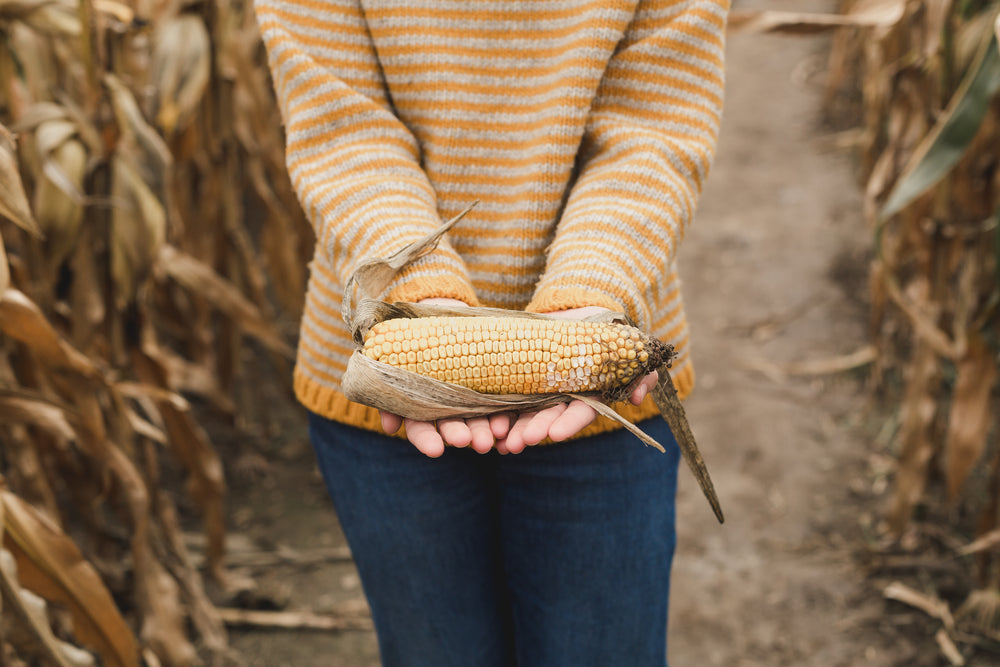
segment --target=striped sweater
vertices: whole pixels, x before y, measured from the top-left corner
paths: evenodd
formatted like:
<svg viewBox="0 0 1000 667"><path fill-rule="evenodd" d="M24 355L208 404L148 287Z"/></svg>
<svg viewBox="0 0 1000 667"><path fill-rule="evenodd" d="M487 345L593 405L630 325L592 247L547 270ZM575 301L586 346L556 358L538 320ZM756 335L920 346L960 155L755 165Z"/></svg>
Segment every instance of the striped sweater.
<svg viewBox="0 0 1000 667"><path fill-rule="evenodd" d="M593 305L626 311L642 328L675 345L679 355L671 373L682 397L694 386L687 327L674 260L711 162L719 128L723 89L723 42L728 0L256 0L256 9L286 129L288 171L317 238L295 372L295 392L307 408L328 418L378 430L377 412L346 400L338 386L353 345L340 313L346 279L365 258L389 254L422 237L477 199L480 203L433 252L406 268L382 297L410 302L431 297L453 297L469 304L543 312ZM622 405L619 410L634 421L652 415L656 409L647 401L641 406ZM612 427L601 421L589 433Z"/></svg>

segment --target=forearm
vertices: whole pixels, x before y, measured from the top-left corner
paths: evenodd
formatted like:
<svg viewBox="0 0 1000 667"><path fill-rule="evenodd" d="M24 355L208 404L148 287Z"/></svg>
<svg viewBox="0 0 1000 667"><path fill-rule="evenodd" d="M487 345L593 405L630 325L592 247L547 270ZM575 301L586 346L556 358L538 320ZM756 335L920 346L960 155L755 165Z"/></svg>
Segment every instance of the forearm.
<svg viewBox="0 0 1000 667"><path fill-rule="evenodd" d="M419 164L419 143L391 111L377 59L366 30L364 16L357 2L325 1L320 12L314 3L298 3L293 0L257 0L256 9L286 130L286 160L290 176L322 249L327 252L342 284L369 257L386 256L427 235L440 225L435 194ZM435 251L407 268L392 286L390 298L414 300L425 297L452 297L474 304L475 297L461 260L445 240Z"/></svg>
<svg viewBox="0 0 1000 667"><path fill-rule="evenodd" d="M728 3L724 0L691 0L684 2L643 1L623 44L611 61L596 95L580 149L580 170L550 248L546 270L528 309L535 311L556 310L591 305L623 309L642 326L649 326L648 303L657 301L664 277L671 271L677 248L691 219L715 150L721 116L723 73L723 34Z"/></svg>

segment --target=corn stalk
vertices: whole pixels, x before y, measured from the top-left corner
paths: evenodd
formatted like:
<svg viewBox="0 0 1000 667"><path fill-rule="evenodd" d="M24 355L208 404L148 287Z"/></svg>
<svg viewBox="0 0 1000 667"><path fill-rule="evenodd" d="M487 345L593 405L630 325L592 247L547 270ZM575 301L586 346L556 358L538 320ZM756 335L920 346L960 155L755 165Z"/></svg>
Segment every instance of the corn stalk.
<svg viewBox="0 0 1000 667"><path fill-rule="evenodd" d="M239 390L248 374L241 356L246 336L256 341L285 378L291 353L286 326L298 319L312 239L285 173L281 127L250 3L92 0L0 0L0 485L4 613L18 631L0 639L19 655L67 664L94 664L45 635L47 612L21 602L35 595L69 608L75 641L107 665L163 664L181 666L226 660L227 636L180 537L177 508L162 487L162 466L181 469L205 525L208 573L225 584L225 481L220 457L190 408L194 397L231 417L253 407ZM113 600L126 601L128 625Z"/></svg>
<svg viewBox="0 0 1000 667"><path fill-rule="evenodd" d="M1000 328L998 265L1000 254L1000 52L998 41L1000 3L995 0L846 0L839 15L816 15L760 11L737 18L735 25L758 30L797 33L836 29L829 67L828 102L840 94L861 94L860 159L866 217L874 232L874 258L871 268L871 333L878 350L873 383L899 396L898 466L887 514L887 532L898 540L913 528L912 518L918 505L953 507L962 504L979 514L975 541L966 552L980 554L975 566L980 589L971 593L959 616L975 631L1000 639L1000 451L995 442L1000 404L996 392Z"/></svg>

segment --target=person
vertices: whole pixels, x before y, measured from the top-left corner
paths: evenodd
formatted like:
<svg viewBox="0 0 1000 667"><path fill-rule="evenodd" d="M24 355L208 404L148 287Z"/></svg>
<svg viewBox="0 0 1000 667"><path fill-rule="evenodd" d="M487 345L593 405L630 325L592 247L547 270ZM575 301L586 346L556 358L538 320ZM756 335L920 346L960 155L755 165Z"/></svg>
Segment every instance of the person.
<svg viewBox="0 0 1000 667"><path fill-rule="evenodd" d="M645 395L656 377L647 377L617 410L669 447L661 455L578 401L531 413L432 423L407 420L347 401L338 387L353 345L339 313L347 279L365 258L387 256L426 235L475 200L480 204L429 254L405 268L382 296L385 300L480 305L582 318L601 309L624 311L641 327L676 347L671 377L682 398L691 392L694 379L675 257L712 161L721 117L726 0L256 0L256 11L286 130L288 171L317 239L294 373L296 395L309 411L310 438L370 603L383 664L390 666L665 666L669 579L675 539L674 513L678 452L669 430Z"/></svg>

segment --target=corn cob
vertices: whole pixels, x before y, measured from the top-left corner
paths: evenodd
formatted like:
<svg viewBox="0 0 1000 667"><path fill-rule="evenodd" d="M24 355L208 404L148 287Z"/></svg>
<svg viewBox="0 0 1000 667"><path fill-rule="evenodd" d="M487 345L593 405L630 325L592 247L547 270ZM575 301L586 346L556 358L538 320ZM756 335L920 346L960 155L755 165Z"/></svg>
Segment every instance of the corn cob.
<svg viewBox="0 0 1000 667"><path fill-rule="evenodd" d="M673 348L633 327L611 323L563 320L489 317L422 317L387 319L373 326L365 338L363 353L371 359L445 382L463 386L486 394L541 394L571 392L596 392L609 401L627 397L635 381L672 360Z"/></svg>

